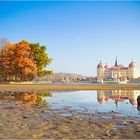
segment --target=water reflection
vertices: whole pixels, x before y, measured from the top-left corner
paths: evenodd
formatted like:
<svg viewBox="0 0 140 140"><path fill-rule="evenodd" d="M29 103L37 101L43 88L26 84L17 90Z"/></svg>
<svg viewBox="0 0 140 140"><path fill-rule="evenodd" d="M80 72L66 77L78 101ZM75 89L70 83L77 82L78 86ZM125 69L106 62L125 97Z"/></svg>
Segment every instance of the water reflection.
<svg viewBox="0 0 140 140"><path fill-rule="evenodd" d="M140 106L138 106L137 102L137 98L140 94L140 90L107 90L93 91L95 90L90 91L86 91L82 91L58 92L52 92L54 93L48 92L41 92L39 93L31 92L1 93L0 94L0 108L4 108L3 109L11 107L13 108L22 107L41 107L50 108L54 110L57 109L62 111L66 109L67 108L68 109L77 110L81 112L85 112L87 110L92 113L97 112L110 112L115 111L113 112L118 112L124 115L139 115L140 110Z"/></svg>
<svg viewBox="0 0 140 140"><path fill-rule="evenodd" d="M127 115L138 115L139 117L139 112L140 108L137 104L137 98L140 94L140 91L138 90L109 90L91 91L86 91L82 91L61 92L54 92L52 97L50 97L46 98L47 102L55 109L59 109L63 110L66 107L68 107L75 110L80 110L81 112L85 112L83 111L87 110L92 113L97 112L119 112L120 114Z"/></svg>
<svg viewBox="0 0 140 140"><path fill-rule="evenodd" d="M130 113L131 111L130 115L135 114L137 114L136 111L140 113L140 105L138 104L138 100L137 100L140 95L140 91L138 90L99 90L101 91L97 91L97 100L99 104L103 104L109 102L110 102L110 100L114 101L116 106L116 110L120 112L127 112L129 110ZM124 109L121 108L123 103L127 103L128 100L129 102L133 108L133 110L130 106L128 109L125 105ZM119 108L118 106L119 103ZM135 113L134 111L135 109Z"/></svg>
<svg viewBox="0 0 140 140"><path fill-rule="evenodd" d="M50 107L48 106L47 106L46 102L47 101L43 99L46 97L51 97L52 95L52 93L48 92L44 93L44 92L39 93L29 92L20 92L18 93L4 93L0 94L0 105L3 106L1 105L10 106L8 105L15 107L32 107L36 106L43 107Z"/></svg>
<svg viewBox="0 0 140 140"><path fill-rule="evenodd" d="M99 90L101 91L97 91L97 99L100 104L102 104L104 102L108 102L109 99L110 101L110 99L114 101L115 101L117 107L118 102L124 102L125 100L129 100L130 104L133 104L131 105L136 107L137 105L137 98L140 94L140 91L138 90Z"/></svg>

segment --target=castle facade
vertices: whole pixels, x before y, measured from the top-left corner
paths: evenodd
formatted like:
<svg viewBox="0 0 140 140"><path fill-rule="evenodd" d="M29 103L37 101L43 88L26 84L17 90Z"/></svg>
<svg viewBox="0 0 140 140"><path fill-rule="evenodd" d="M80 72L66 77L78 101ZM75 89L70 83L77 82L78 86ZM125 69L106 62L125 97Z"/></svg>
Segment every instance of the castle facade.
<svg viewBox="0 0 140 140"><path fill-rule="evenodd" d="M105 65L104 66L101 62L100 60L100 62L97 66L97 82L102 83L105 81L112 81L116 82L120 83L118 82L122 82L126 81L126 82L132 79L138 78L140 76L139 74L139 70L138 65L134 62L133 61L133 60L130 62L128 66L120 65L118 65L117 60L117 59L116 57L115 64L116 65L109 67L111 66Z"/></svg>

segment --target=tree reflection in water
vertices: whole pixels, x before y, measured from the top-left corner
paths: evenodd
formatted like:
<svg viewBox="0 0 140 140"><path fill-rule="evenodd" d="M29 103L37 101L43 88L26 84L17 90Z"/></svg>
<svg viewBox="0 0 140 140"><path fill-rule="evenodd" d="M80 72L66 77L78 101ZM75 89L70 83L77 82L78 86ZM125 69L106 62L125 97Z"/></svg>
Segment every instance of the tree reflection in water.
<svg viewBox="0 0 140 140"><path fill-rule="evenodd" d="M45 99L44 101L45 96L46 97L52 97L52 93L48 92L41 92L37 93L31 92L21 92L17 93L17 92L15 93L4 93L0 94L0 103L5 103L9 104L11 103L15 103L16 107L41 107L51 108L52 107L48 105Z"/></svg>

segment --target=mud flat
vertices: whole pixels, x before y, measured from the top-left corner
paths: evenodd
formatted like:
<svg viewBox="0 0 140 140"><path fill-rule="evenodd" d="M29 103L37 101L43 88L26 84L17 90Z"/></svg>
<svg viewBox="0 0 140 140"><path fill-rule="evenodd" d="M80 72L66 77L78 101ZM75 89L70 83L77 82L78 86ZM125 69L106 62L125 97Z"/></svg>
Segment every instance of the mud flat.
<svg viewBox="0 0 140 140"><path fill-rule="evenodd" d="M22 91L20 90L25 91L56 91L77 90L115 90L113 89L118 90L140 90L140 84L102 84L88 83L82 84L78 83L75 83L71 84L23 84L25 85L21 84L0 84L0 89L1 93L3 91Z"/></svg>
<svg viewBox="0 0 140 140"><path fill-rule="evenodd" d="M21 85L0 85L1 92L0 93L1 97L0 102L0 139L140 139L140 120L139 113L136 118L135 116L124 116L118 113L113 111L105 113L97 111L90 113L86 107L84 111L77 110L67 106L59 108L53 108L54 104L58 106L64 102L60 102L55 103L55 99L52 103L52 107L48 102L45 107L43 102L42 97L51 97L51 93L37 93L38 89L40 91L53 90L65 88L65 90L78 90L78 86L81 90L83 85ZM18 92L24 90L29 92ZM84 86L93 87L90 85L84 85ZM67 96L70 98L72 96ZM16 91L15 93L12 91ZM60 96L57 97L60 98Z"/></svg>
<svg viewBox="0 0 140 140"><path fill-rule="evenodd" d="M117 113L113 112L107 113L102 113L98 112L94 114L86 113L75 112L75 111L68 109L63 110L63 113L59 110L55 110L36 107L37 108L30 108L20 107L18 106L13 108L11 107L4 107L4 106L0 108L0 139L63 139L89 139L93 138L100 139L139 139L140 137L140 118L134 117L121 116Z"/></svg>

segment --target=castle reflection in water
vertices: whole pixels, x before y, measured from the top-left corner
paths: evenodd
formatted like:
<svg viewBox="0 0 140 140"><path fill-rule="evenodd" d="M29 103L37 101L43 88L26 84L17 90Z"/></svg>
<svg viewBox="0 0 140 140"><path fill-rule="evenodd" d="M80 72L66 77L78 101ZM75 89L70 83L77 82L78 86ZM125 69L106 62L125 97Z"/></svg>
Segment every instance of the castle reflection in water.
<svg viewBox="0 0 140 140"><path fill-rule="evenodd" d="M106 102L111 99L111 100L115 101L116 105L118 102L123 102L127 100L129 100L129 101L133 106L137 106L137 98L140 94L140 91L138 90L101 90L97 91L97 99L100 104L103 104L101 103Z"/></svg>

